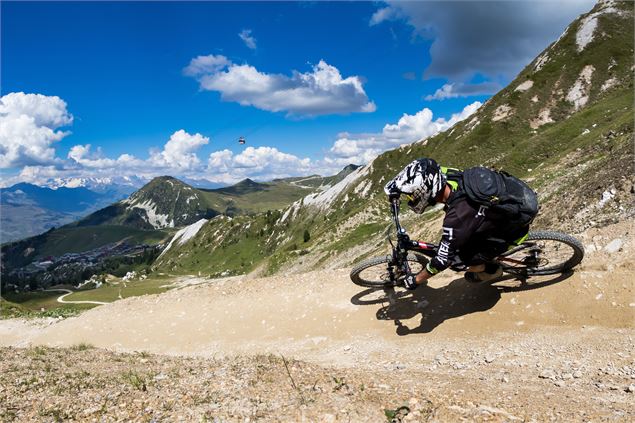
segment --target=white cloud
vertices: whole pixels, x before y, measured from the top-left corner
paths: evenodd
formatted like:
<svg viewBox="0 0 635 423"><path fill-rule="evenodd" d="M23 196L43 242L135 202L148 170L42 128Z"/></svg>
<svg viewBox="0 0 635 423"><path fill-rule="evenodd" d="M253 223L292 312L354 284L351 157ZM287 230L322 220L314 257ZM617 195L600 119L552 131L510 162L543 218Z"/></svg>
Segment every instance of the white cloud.
<svg viewBox="0 0 635 423"><path fill-rule="evenodd" d="M60 170L54 166L43 166L26 166L20 171L19 175L14 182L25 182L32 183L38 185L45 185L47 181L56 177L60 176Z"/></svg>
<svg viewBox="0 0 635 423"><path fill-rule="evenodd" d="M369 23L370 26L373 26L381 23L381 22L397 18L399 13L399 9L393 7L387 6L389 7L384 7L379 9L373 14Z"/></svg>
<svg viewBox="0 0 635 423"><path fill-rule="evenodd" d="M225 150L217 151L210 154L208 161L208 169L210 173L217 174L222 174L228 172L230 169L231 161L233 157L233 151L226 149Z"/></svg>
<svg viewBox="0 0 635 423"><path fill-rule="evenodd" d="M96 171L100 169L109 171L116 170L116 174L126 173L132 175L143 173L149 169L152 169L152 164L128 154L122 154L116 159L106 158L100 146L95 151L91 151L91 144L86 145L76 145L71 148L67 156L69 162L65 163L66 168L75 169L90 169Z"/></svg>
<svg viewBox="0 0 635 423"><path fill-rule="evenodd" d="M342 133L331 148L326 159L327 163L345 165L350 163L361 164L367 163L382 152L395 148L403 144L415 142L427 138L445 130L474 113L481 106L481 102L475 102L465 107L460 113L453 114L449 120L438 118L434 120L432 110L425 108L413 115L404 114L396 124L386 124L381 133L359 134Z"/></svg>
<svg viewBox="0 0 635 423"><path fill-rule="evenodd" d="M373 112L376 108L375 104L369 100L364 90L361 78L357 76L343 78L338 69L322 60L314 66L311 72L301 73L294 71L291 76L264 73L247 64L242 65L232 64L225 56L211 56L195 58L184 71L188 75L197 77L201 89L220 92L222 100L236 102L244 106L251 106L264 110L274 112L286 111L288 115L303 116L312 116L330 114L345 114L355 112Z"/></svg>
<svg viewBox="0 0 635 423"><path fill-rule="evenodd" d="M209 55L207 56L198 56L190 61L190 63L183 71L184 75L195 77L202 75L219 71L230 64L230 61L225 56L219 55Z"/></svg>
<svg viewBox="0 0 635 423"><path fill-rule="evenodd" d="M252 30L248 29L243 29L238 35L243 41L248 48L255 50L257 46L256 45L256 40L252 35L251 37Z"/></svg>
<svg viewBox="0 0 635 423"><path fill-rule="evenodd" d="M53 180L80 178L91 178L132 177L146 179L165 174L170 174L176 177L204 179L215 182L234 183L247 177L262 181L285 177L318 174L327 175L336 173L345 165L352 163L362 164L370 161L377 155L387 150L434 134L445 129L472 113L481 103L473 103L447 121L443 119L433 119L433 113L427 108L413 115L404 114L397 123L385 125L381 133L373 134L341 134L326 156L320 159L303 158L268 146L255 147L249 146L237 154L227 149L210 153L206 162L196 155L202 147L210 143L209 138L199 133L191 134L182 129L174 132L160 149L151 150L147 158L143 159L124 153L117 158L108 158L99 146L95 148L90 144L72 146L65 159L55 157L54 148L49 145L51 151L46 153L48 162L25 163L18 176L1 178L0 185L24 181L42 185ZM30 108L38 111L27 117L33 126L37 122L53 125L72 121L72 117L66 112L66 105L62 101L63 107L58 107L59 113L51 113L49 108L38 107ZM9 112L4 112L3 119L9 116ZM23 109L16 107L10 110Z"/></svg>
<svg viewBox="0 0 635 423"><path fill-rule="evenodd" d="M300 158L294 155L282 152L275 147L248 147L238 155L229 150L218 151L209 155L206 177L212 180L230 183L238 181L248 177L260 180L269 180L292 176L305 175L317 169L318 164L307 158Z"/></svg>
<svg viewBox="0 0 635 423"><path fill-rule="evenodd" d="M13 92L0 98L0 168L9 168L35 164L43 164L52 163L55 159L55 150L52 145L70 133L56 129L72 124L73 116L66 109L66 104L60 97L37 94L26 94L22 92Z"/></svg>
<svg viewBox="0 0 635 423"><path fill-rule="evenodd" d="M67 156L68 159L72 160L76 163L89 168L110 168L116 165L116 160L109 159L104 157L101 148L98 147L95 152L91 152L91 144L85 145L76 145L71 148Z"/></svg>
<svg viewBox="0 0 635 423"><path fill-rule="evenodd" d="M99 146L95 148L90 144L72 146L64 159L57 157L52 142L62 138L67 133L53 130L56 125L70 124L73 118L66 110L66 103L57 97L49 97L33 94L13 93L2 97L0 131L2 143L0 147L2 166L19 170L18 174L3 177L0 186L5 186L22 181L43 185L57 179L131 177L147 179L167 173L177 177L202 178L217 182L231 183L249 177L261 180L316 173L319 163L280 151L273 147L248 147L238 154L225 149L211 153L207 162L201 161L197 154L201 147L210 143L209 138L199 133L191 134L182 129L174 132L161 149L151 150L146 160L124 153L117 158L108 158ZM209 69L219 61L199 60L192 69Z"/></svg>
<svg viewBox="0 0 635 423"><path fill-rule="evenodd" d="M151 154L149 162L156 166L183 170L192 169L198 166L200 161L195 152L202 146L208 144L209 138L197 133L192 135L182 130L174 132L164 147L162 151Z"/></svg>
<svg viewBox="0 0 635 423"><path fill-rule="evenodd" d="M452 83L444 84L441 88L437 89L433 95L427 95L424 99L428 101L435 100L441 100L451 98L468 97L473 96L494 94L502 88L499 84L491 82L484 82L476 84Z"/></svg>
<svg viewBox="0 0 635 423"><path fill-rule="evenodd" d="M196 152L200 147L209 143L209 138L198 133L191 135L182 129L173 133L161 150L150 151L150 156L146 159L141 159L129 154L122 154L116 159L106 157L99 146L94 151L90 144L72 146L67 155L67 160L55 159L54 165L24 166L17 177L7 178L1 185L22 181L41 184L45 181L57 178L105 178L114 176L121 177L128 176L146 178L150 178L167 173L177 176L198 176L205 171L205 164L201 162Z"/></svg>

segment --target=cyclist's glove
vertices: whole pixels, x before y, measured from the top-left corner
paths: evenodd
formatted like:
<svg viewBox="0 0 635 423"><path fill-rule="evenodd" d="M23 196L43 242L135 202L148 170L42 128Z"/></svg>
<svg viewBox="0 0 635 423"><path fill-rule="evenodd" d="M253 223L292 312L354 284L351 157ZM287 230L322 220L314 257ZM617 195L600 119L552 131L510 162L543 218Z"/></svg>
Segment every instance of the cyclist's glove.
<svg viewBox="0 0 635 423"><path fill-rule="evenodd" d="M392 180L387 183L384 188L384 193L388 196L389 200L390 201L395 198L399 198L401 194L401 192L396 186L396 184L394 180Z"/></svg>
<svg viewBox="0 0 635 423"><path fill-rule="evenodd" d="M412 274L408 274L403 280L405 288L409 290L414 290L419 286L416 282L416 275Z"/></svg>

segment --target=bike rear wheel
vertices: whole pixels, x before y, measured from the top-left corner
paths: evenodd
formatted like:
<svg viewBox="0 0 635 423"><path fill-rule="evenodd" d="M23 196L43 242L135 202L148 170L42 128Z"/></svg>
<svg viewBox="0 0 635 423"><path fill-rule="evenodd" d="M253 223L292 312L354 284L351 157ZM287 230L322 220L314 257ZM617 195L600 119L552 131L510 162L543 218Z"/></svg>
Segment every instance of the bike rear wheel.
<svg viewBox="0 0 635 423"><path fill-rule="evenodd" d="M570 270L581 262L584 256L584 248L578 240L570 235L555 231L545 231L530 232L527 240L517 247L499 256L497 260L502 266L504 271L512 274L530 276L548 275L565 272Z"/></svg>
<svg viewBox="0 0 635 423"><path fill-rule="evenodd" d="M375 288L379 289L398 285L400 281L391 279L389 269L393 258L390 254L385 256L375 257L364 260L359 263L351 270L350 277L353 283L364 287ZM407 259L412 273L418 273L428 264L428 260L424 255L413 253L409 253ZM397 271L393 265L393 271Z"/></svg>

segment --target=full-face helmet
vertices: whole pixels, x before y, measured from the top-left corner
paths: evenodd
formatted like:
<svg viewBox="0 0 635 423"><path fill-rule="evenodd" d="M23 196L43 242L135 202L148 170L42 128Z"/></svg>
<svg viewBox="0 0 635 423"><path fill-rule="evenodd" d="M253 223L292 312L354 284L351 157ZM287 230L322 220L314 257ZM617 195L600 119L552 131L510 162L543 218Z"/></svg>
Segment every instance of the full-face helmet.
<svg viewBox="0 0 635 423"><path fill-rule="evenodd" d="M425 158L415 160L409 164L392 180L385 185L384 189L387 195L392 196L403 194L408 198L408 206L417 213L422 213L427 206L436 204L435 198L444 187L447 181L446 177L441 170L440 166L433 159Z"/></svg>

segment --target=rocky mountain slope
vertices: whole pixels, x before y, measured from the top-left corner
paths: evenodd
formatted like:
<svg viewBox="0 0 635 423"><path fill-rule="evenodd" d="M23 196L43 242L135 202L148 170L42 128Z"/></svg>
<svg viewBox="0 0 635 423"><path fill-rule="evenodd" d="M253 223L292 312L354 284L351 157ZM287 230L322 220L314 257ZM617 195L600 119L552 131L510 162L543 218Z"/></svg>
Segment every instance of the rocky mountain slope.
<svg viewBox="0 0 635 423"><path fill-rule="evenodd" d="M144 229L178 228L195 222L201 219L222 215L229 216L248 214L281 208L315 190L315 187L295 184L293 179L281 179L266 183L260 183L247 179L227 187L212 189L197 189L171 176L161 176L154 179L126 199L92 214L77 222L75 226L84 226L106 224L116 224ZM331 178L338 179L338 174Z"/></svg>
<svg viewBox="0 0 635 423"><path fill-rule="evenodd" d="M526 180L538 191L542 207L534 227L557 229L575 233L635 216L633 162L633 2L603 1L569 25L563 34L533 61L505 88L490 99L470 118L433 137L384 153L362 168L355 169L339 182L297 201L275 217L239 217L233 220L213 218L190 239L161 257L155 268L162 271L184 273L235 274L253 271L270 274L282 269L292 272L316 268L347 266L356 260L386 249L385 236L390 231L390 221L382 189L386 181L415 157L433 157L443 165L461 168L478 165L502 168ZM404 223L414 236L435 240L439 235L439 211L420 216L404 213ZM239 262L232 259L238 251L242 258Z"/></svg>
<svg viewBox="0 0 635 423"><path fill-rule="evenodd" d="M304 177L296 177L283 179L280 181L285 181L291 183L292 185L317 188L322 190L326 189L343 179L361 166L349 164L336 175L325 177L318 175L312 175Z"/></svg>
<svg viewBox="0 0 635 423"><path fill-rule="evenodd" d="M208 209L197 190L172 177L165 176L155 178L128 198L89 215L75 223L74 226L89 226L109 224L120 225L150 230L155 229L172 228L189 224L205 216L211 217L219 213L212 209Z"/></svg>

